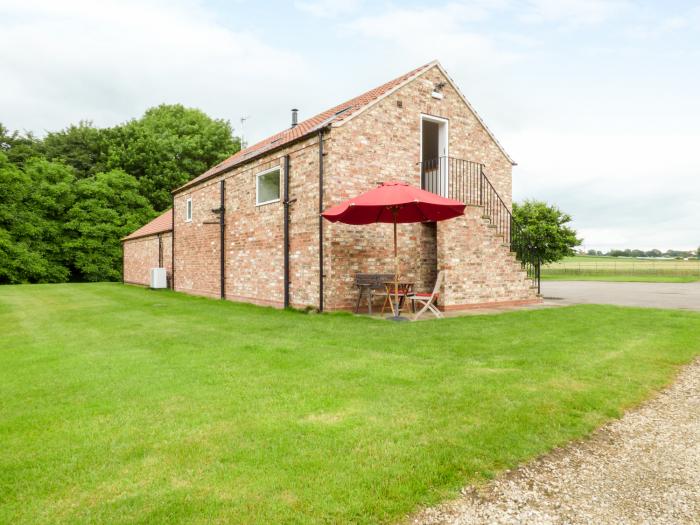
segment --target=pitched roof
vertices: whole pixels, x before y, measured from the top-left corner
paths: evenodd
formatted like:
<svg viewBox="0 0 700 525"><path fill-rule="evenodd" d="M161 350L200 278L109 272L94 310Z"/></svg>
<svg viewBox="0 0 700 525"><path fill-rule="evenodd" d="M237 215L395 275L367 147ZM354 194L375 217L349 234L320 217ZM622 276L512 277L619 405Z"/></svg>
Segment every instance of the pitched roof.
<svg viewBox="0 0 700 525"><path fill-rule="evenodd" d="M295 127L286 129L240 151L173 191L175 193L197 184L202 181L213 177L242 163L255 158L270 150L277 148L315 132L331 123L335 126L339 125L355 116L392 92L436 65L450 82L463 100L496 143L508 160L513 163L511 159L476 112L436 59L390 81L301 122Z"/></svg>
<svg viewBox="0 0 700 525"><path fill-rule="evenodd" d="M176 192L196 184L201 181L233 167L245 161L252 159L271 149L279 147L309 134L332 122L339 122L356 113L383 95L426 70L436 62L431 62L413 70L365 93L340 104L299 123L295 127L284 130L238 152L189 182L174 191Z"/></svg>
<svg viewBox="0 0 700 525"><path fill-rule="evenodd" d="M122 239L122 241L153 235L160 233L172 231L172 210L171 208L148 223Z"/></svg>

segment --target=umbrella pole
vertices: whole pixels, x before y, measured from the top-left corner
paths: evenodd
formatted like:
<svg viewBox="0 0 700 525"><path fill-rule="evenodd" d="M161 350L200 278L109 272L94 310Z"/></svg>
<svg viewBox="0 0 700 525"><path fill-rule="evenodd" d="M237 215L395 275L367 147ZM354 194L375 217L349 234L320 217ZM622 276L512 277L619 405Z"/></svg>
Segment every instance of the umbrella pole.
<svg viewBox="0 0 700 525"><path fill-rule="evenodd" d="M394 250L395 268L394 291L394 304L392 310L393 316L388 319L395 321L407 321L408 319L399 315L399 304L398 283L399 263L397 247L397 220L398 208L392 208L394 232Z"/></svg>
<svg viewBox="0 0 700 525"><path fill-rule="evenodd" d="M397 212L395 209L393 213L394 223L394 247L395 269L395 302L394 300L395 306L394 317L399 318L398 288L398 283L399 263L397 251Z"/></svg>

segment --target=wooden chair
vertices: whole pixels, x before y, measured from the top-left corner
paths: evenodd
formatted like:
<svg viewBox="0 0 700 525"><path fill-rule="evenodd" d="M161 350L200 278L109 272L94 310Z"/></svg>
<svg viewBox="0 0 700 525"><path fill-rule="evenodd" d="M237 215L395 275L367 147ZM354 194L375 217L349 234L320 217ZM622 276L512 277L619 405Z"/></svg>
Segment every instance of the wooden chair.
<svg viewBox="0 0 700 525"><path fill-rule="evenodd" d="M443 280L444 272L439 270L432 293L413 293L405 297L413 304L413 311L416 311L416 304L422 305L421 309L414 314L413 320L419 319L425 312L429 310L434 314L436 318L442 318L444 317L442 313L436 306L436 302L439 297L440 289Z"/></svg>

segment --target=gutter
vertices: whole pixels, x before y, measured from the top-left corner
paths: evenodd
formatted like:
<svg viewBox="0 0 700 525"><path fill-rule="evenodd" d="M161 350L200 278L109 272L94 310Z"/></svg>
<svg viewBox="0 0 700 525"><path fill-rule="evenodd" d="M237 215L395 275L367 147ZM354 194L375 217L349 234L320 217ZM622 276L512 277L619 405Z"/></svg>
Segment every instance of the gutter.
<svg viewBox="0 0 700 525"><path fill-rule="evenodd" d="M284 175L283 202L283 230L284 260L284 308L290 307L290 265L289 256L290 244L289 221L290 204L289 195L290 156L288 154L284 156Z"/></svg>
<svg viewBox="0 0 700 525"><path fill-rule="evenodd" d="M323 218L321 214L324 208L323 201L323 185L324 165L323 158L324 154L323 149L323 134L324 128L318 129L319 147L319 311L324 312L324 264L323 243L324 239L323 234Z"/></svg>
<svg viewBox="0 0 700 525"><path fill-rule="evenodd" d="M171 236L171 288L174 292L175 288L175 198L173 193L172 198L172 213Z"/></svg>
<svg viewBox="0 0 700 525"><path fill-rule="evenodd" d="M196 184L191 184L191 181L178 188L171 191L171 194L175 195L211 179L236 169L269 153L281 150L308 138L315 133L328 127L338 117L337 113L317 125L301 135L281 144L270 145L268 148L263 148L257 151L251 153L249 157L244 158L232 165L213 172L205 177L197 181Z"/></svg>
<svg viewBox="0 0 700 525"><path fill-rule="evenodd" d="M220 180L220 202L219 215L220 237L220 295L221 299L225 299L225 179Z"/></svg>

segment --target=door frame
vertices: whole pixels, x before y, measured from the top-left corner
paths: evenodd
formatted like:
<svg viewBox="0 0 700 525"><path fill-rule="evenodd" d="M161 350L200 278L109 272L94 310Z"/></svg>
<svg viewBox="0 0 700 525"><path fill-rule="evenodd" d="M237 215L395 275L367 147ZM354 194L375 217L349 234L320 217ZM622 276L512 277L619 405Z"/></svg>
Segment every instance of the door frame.
<svg viewBox="0 0 700 525"><path fill-rule="evenodd" d="M444 157L449 158L449 119L429 114L421 113L419 117L419 131L420 141L419 148L421 165L424 160L423 157L423 122L427 121L439 124L438 143L438 150L443 149L444 155L439 151L438 158ZM440 171L440 195L447 197L449 180L448 178L449 162L445 160L444 164L439 161Z"/></svg>

